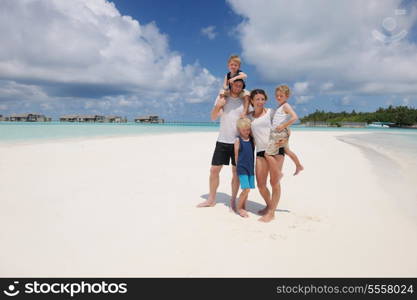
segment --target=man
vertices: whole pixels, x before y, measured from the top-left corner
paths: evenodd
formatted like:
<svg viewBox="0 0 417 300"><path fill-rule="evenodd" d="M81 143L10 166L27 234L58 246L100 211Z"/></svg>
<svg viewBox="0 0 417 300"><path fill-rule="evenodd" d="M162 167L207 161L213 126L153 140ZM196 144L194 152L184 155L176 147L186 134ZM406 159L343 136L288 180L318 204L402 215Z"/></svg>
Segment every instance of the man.
<svg viewBox="0 0 417 300"><path fill-rule="evenodd" d="M216 194L219 183L219 176L223 165L229 165L230 160L232 164L232 180L231 184L232 190L231 204L230 205L233 210L235 209L234 205L239 187L239 181L236 169L234 150L234 144L238 133L236 123L243 111L243 106L244 100L238 96L245 87L245 82L241 79L236 79L231 86L230 95L226 97L217 97L216 101L211 113L211 118L214 122L220 115L220 128L211 164L209 182L209 195L207 200L199 204L197 207L213 207L216 203Z"/></svg>

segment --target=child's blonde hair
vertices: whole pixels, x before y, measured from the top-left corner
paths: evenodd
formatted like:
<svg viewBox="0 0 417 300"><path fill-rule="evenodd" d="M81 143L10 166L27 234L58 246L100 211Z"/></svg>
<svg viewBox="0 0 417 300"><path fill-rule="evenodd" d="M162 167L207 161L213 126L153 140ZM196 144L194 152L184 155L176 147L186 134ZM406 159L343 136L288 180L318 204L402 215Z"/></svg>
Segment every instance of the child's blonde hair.
<svg viewBox="0 0 417 300"><path fill-rule="evenodd" d="M250 128L251 126L251 120L249 118L243 117L245 118L239 118L237 121L237 128L239 129L243 129Z"/></svg>
<svg viewBox="0 0 417 300"><path fill-rule="evenodd" d="M275 94L279 91L283 93L288 97L290 97L291 92L289 87L286 85L279 85L275 90Z"/></svg>
<svg viewBox="0 0 417 300"><path fill-rule="evenodd" d="M228 60L228 64L230 64L231 61L233 61L239 64L240 67L241 63L241 60L239 56L237 55L231 55Z"/></svg>

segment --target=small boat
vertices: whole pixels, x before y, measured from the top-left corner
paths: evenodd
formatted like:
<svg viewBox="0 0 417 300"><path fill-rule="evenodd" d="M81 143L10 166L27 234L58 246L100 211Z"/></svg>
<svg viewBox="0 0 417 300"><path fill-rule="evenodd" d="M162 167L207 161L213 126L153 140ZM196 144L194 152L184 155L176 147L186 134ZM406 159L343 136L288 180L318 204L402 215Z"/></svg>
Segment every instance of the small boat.
<svg viewBox="0 0 417 300"><path fill-rule="evenodd" d="M368 127L383 128L388 128L390 127L382 122L373 122L370 124L368 124Z"/></svg>

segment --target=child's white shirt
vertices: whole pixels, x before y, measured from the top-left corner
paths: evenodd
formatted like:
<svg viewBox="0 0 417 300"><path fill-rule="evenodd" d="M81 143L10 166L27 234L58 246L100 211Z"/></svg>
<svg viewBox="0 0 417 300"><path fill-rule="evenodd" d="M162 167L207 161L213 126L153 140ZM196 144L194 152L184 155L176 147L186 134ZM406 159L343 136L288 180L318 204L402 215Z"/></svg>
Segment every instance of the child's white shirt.
<svg viewBox="0 0 417 300"><path fill-rule="evenodd" d="M275 129L286 122L291 118L290 114L285 113L283 109L284 105L281 105L276 111L273 118L272 123L272 129Z"/></svg>

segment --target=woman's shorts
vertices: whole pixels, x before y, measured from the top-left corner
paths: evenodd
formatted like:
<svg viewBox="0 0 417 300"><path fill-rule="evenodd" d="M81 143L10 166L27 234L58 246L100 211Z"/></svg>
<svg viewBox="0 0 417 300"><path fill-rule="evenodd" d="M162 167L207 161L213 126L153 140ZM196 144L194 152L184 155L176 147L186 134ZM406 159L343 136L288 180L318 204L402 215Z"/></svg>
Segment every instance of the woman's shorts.
<svg viewBox="0 0 417 300"><path fill-rule="evenodd" d="M234 144L229 144L220 142L216 142L216 145L215 150L213 154L212 161L211 165L229 165L230 159L233 166L236 166L235 159L234 148Z"/></svg>
<svg viewBox="0 0 417 300"><path fill-rule="evenodd" d="M242 189L254 189L255 187L254 179L254 175L250 175L242 174L244 175L239 175L240 185Z"/></svg>
<svg viewBox="0 0 417 300"><path fill-rule="evenodd" d="M278 155L286 156L285 155L285 149L284 147L280 147L279 150ZM264 159L265 155L265 151L260 151L256 153L257 158L258 157L263 157Z"/></svg>
<svg viewBox="0 0 417 300"><path fill-rule="evenodd" d="M279 132L275 130L271 130L269 138L269 140L267 148L264 152L268 155L278 155L281 147L285 147L287 145L290 134L289 135L289 130L286 128ZM285 144L280 146L277 145L278 141L283 140L281 139L285 139L287 140Z"/></svg>

